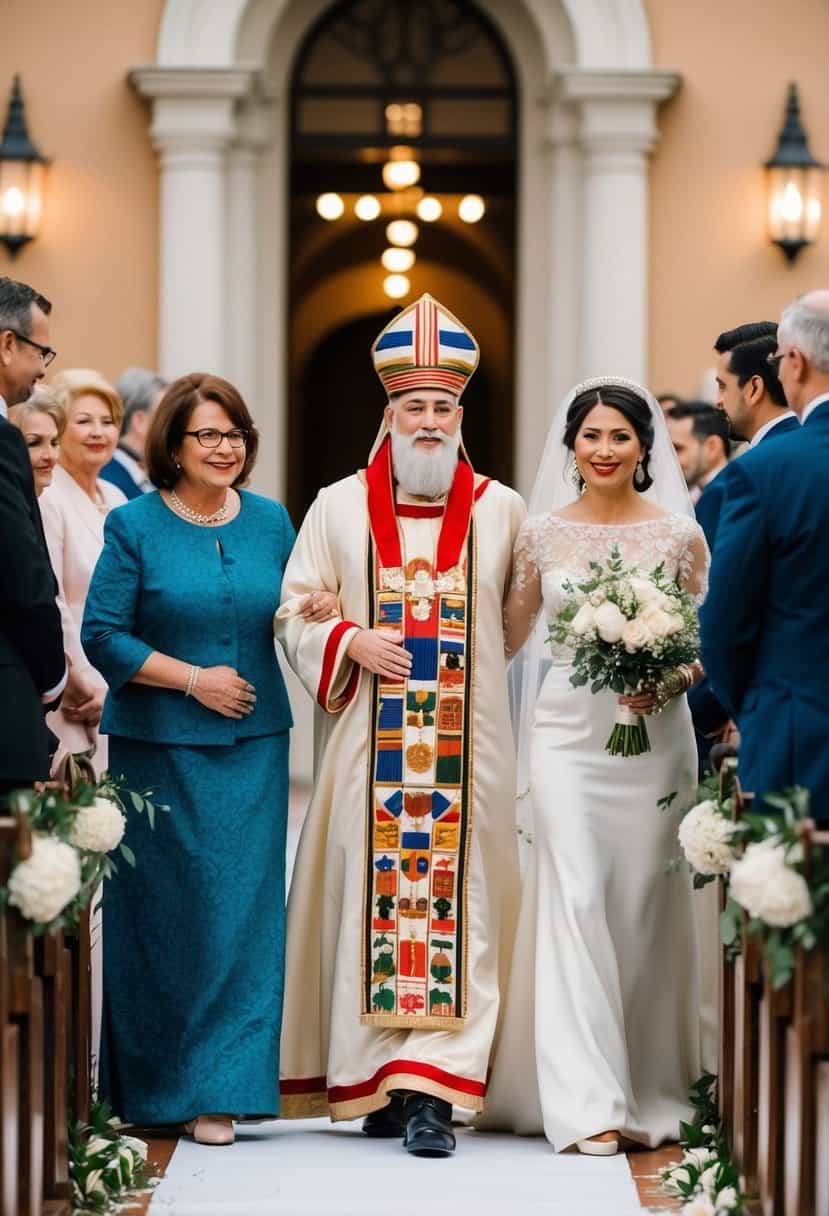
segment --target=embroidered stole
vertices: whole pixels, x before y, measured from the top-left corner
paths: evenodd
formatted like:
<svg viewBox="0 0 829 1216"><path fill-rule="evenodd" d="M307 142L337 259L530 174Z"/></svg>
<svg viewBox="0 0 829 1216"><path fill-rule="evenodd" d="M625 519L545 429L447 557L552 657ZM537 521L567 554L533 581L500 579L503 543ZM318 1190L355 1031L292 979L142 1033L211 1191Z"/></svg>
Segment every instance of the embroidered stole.
<svg viewBox="0 0 829 1216"><path fill-rule="evenodd" d="M366 471L371 539L368 568L372 628L401 634L414 660L409 678L396 683L374 675L371 705L363 927L362 1023L386 1028L455 1030L463 1027L467 1005L466 962L466 873L471 832L472 730L471 668L474 655L475 596L474 473L462 459L446 501L434 562L419 554L407 563L396 513L389 438Z"/></svg>

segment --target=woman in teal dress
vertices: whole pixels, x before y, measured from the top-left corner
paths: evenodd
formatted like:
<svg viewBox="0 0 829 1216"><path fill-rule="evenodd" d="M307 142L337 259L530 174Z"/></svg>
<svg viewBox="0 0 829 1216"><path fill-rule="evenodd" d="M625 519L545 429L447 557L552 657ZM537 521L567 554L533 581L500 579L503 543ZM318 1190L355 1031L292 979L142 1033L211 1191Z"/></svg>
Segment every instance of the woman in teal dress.
<svg viewBox="0 0 829 1216"><path fill-rule="evenodd" d="M200 1143L231 1143L234 1117L274 1116L279 1110L278 1074L284 955L285 871L290 706L274 649L272 622L295 533L284 506L241 489L256 458L257 434L246 406L233 386L214 376L192 375L173 382L155 414L147 448L148 473L158 489L109 514L104 546L89 589L82 635L85 651L109 684L101 729L110 736L110 771L134 790L152 789L154 802L170 806L150 828L146 815L130 815L126 841L137 857L134 870L122 862L108 887L104 911L104 987L100 1090L123 1120L143 1125L183 1123Z"/></svg>

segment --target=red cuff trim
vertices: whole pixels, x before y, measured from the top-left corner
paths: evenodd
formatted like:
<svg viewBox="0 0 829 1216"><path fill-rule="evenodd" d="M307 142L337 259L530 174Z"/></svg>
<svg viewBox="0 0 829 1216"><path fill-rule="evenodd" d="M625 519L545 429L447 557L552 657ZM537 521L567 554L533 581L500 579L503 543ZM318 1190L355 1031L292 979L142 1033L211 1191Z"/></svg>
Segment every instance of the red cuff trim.
<svg viewBox="0 0 829 1216"><path fill-rule="evenodd" d="M323 659L322 670L317 695L317 701L324 710L328 710L328 705L330 688L336 665L336 660L343 635L348 631L360 627L349 621L341 621L331 631L326 643ZM351 680L349 680L349 688L351 685Z"/></svg>
<svg viewBox="0 0 829 1216"><path fill-rule="evenodd" d="M423 1077L460 1092L484 1098L486 1091L486 1083L457 1076L434 1066L417 1061L393 1060L380 1068L369 1080L355 1085L331 1087L328 1091L328 1099L331 1104L339 1103L368 1096L375 1092L383 1079L393 1074L405 1074Z"/></svg>

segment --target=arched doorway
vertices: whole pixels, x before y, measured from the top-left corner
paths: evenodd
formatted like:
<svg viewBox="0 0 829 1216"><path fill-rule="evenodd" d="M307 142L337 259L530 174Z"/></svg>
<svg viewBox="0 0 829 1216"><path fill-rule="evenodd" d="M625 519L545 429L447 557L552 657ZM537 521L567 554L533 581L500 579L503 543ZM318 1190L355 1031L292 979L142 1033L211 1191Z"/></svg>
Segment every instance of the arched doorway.
<svg viewBox="0 0 829 1216"><path fill-rule="evenodd" d="M492 23L471 0L338 0L326 7L307 35L296 58L291 83L291 188L289 320L288 505L299 519L321 485L350 472L364 462L386 400L370 366L369 346L395 310L428 289L472 329L482 346L482 362L465 395L465 439L477 466L509 483L513 475L513 362L517 91L510 55ZM387 273L380 258L390 245L386 228L396 218L416 225L413 266L404 268L407 287L397 305L383 292ZM400 159L414 162L420 179L408 187L392 188L384 180L383 165ZM335 194L342 211L330 220L320 216L315 203L322 194ZM460 202L470 193L483 199L484 217L469 223ZM418 209L424 197L437 199L442 212L436 222L423 219ZM358 199L375 199L373 218L360 219Z"/></svg>

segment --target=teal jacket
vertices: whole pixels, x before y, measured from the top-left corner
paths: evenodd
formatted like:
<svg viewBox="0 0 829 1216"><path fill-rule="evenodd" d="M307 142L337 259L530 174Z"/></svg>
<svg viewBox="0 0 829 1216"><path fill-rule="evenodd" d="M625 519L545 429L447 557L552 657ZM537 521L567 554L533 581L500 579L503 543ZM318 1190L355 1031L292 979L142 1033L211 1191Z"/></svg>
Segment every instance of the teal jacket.
<svg viewBox="0 0 829 1216"><path fill-rule="evenodd" d="M275 652L272 621L279 602L283 572L294 541L294 531L284 505L241 490L241 510L233 521L213 529L189 523L170 511L157 492L143 495L109 513L105 527L105 543L88 591L81 639L88 657L109 685L100 728L103 733L165 744L228 745L240 739L288 731L292 724L288 697ZM155 650L200 667L230 665L256 687L257 700L254 712L241 720L223 717L180 692L131 683L132 678Z"/></svg>

